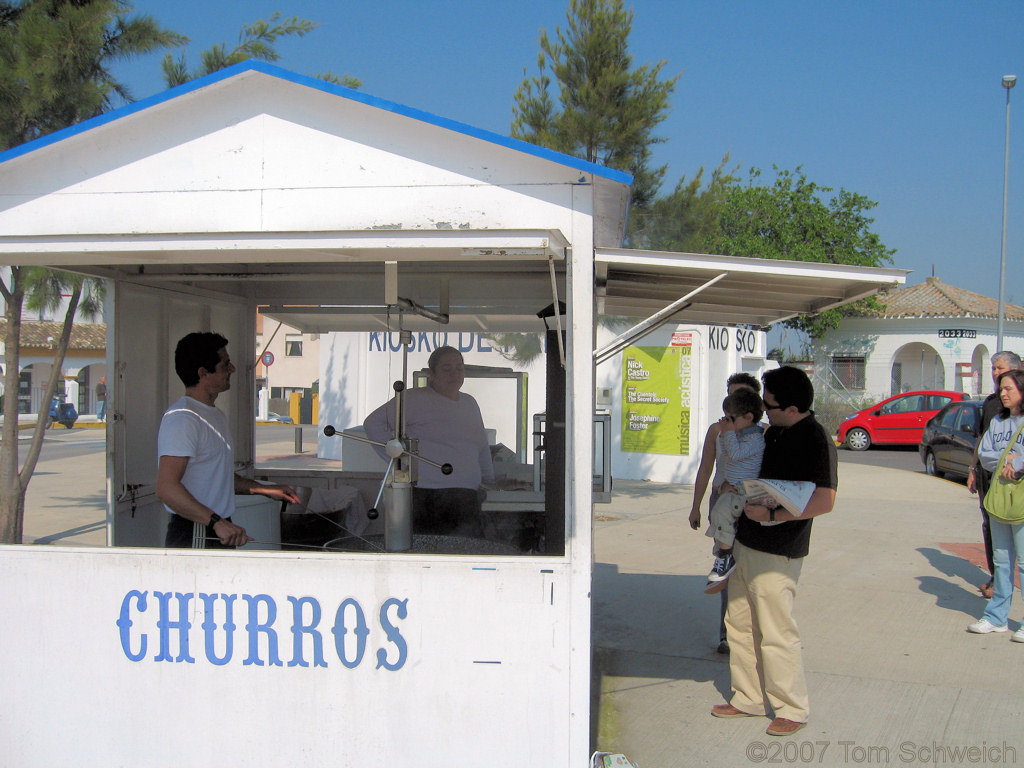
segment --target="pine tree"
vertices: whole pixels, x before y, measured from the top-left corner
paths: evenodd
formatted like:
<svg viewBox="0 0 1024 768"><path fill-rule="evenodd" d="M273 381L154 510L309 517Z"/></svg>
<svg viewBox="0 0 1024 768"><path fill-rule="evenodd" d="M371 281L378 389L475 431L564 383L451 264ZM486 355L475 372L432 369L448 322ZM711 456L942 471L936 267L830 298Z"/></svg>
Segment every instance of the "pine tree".
<svg viewBox="0 0 1024 768"><path fill-rule="evenodd" d="M145 15L130 17L131 5L123 0L25 0L19 3L0 0L0 150L10 148L97 115L131 99L130 91L114 78L109 68L113 62L184 43L185 37L160 28L152 18Z"/></svg>
<svg viewBox="0 0 1024 768"><path fill-rule="evenodd" d="M554 41L545 31L541 33L537 75L525 79L515 95L511 135L618 170L632 172L634 179L632 199L634 210L646 210L653 201L665 173L665 167L650 168L651 146L665 140L654 135L654 128L668 116L669 97L679 76L660 80L665 62L634 68L627 46L634 13L625 10L622 0L570 0L566 30L556 28ZM557 106L552 95L553 83L557 83Z"/></svg>
<svg viewBox="0 0 1024 768"><path fill-rule="evenodd" d="M720 232L720 219L723 213L725 200L729 192L740 180L736 174L739 166L727 170L729 159L728 153L712 172L708 181L704 184L704 167L700 168L691 181L682 176L672 194L656 199L649 210L630 217L628 238L632 247L651 250L704 253Z"/></svg>
<svg viewBox="0 0 1024 768"><path fill-rule="evenodd" d="M291 36L301 37L318 27L314 22L295 16L282 20L280 12L275 12L269 19L257 21L242 28L237 45L229 51L224 43L214 45L200 53L201 64L195 71L189 71L185 53L181 53L176 57L169 54L161 61L167 87L174 87L250 59L273 62L280 58L275 46L280 38ZM338 76L328 72L316 75L319 79L352 88L360 88L361 82L356 78L348 75Z"/></svg>

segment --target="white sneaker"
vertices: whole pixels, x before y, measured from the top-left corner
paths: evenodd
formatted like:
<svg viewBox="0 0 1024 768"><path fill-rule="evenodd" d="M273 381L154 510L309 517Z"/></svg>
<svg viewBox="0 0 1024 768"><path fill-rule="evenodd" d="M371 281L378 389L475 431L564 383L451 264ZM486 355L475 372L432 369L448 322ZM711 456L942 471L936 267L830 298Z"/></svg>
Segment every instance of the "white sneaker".
<svg viewBox="0 0 1024 768"><path fill-rule="evenodd" d="M1011 641L1020 643L1024 643L1024 624L1022 627L1015 632L1011 637Z"/></svg>
<svg viewBox="0 0 1024 768"><path fill-rule="evenodd" d="M979 634L984 634L996 632L1005 632L1009 629L1006 624L999 626L993 624L986 619L982 618L970 625L966 631ZM1024 643L1024 633L1019 641Z"/></svg>

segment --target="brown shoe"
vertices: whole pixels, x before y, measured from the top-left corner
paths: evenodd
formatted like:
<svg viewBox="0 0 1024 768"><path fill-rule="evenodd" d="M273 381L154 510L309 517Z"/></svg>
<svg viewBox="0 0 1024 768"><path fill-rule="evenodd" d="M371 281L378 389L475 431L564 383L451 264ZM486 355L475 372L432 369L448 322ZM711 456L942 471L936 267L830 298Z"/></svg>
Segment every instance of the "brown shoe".
<svg viewBox="0 0 1024 768"><path fill-rule="evenodd" d="M804 722L797 722L784 718L776 717L770 724L766 730L766 734L776 736L785 736L790 735L803 728L807 724Z"/></svg>
<svg viewBox="0 0 1024 768"><path fill-rule="evenodd" d="M716 717L723 718L752 717L759 716L754 714L745 712L736 708L732 704L720 704L712 706L711 714Z"/></svg>

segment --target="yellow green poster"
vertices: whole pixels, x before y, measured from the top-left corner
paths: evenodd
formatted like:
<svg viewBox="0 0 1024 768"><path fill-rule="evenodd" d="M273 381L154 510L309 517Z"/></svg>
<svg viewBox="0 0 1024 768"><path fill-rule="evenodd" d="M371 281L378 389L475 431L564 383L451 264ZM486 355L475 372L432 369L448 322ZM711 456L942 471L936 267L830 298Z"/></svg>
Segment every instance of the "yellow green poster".
<svg viewBox="0 0 1024 768"><path fill-rule="evenodd" d="M690 402L692 361L691 333L674 333L670 347L627 347L623 353L623 394L621 451L678 455L689 455L690 437Z"/></svg>

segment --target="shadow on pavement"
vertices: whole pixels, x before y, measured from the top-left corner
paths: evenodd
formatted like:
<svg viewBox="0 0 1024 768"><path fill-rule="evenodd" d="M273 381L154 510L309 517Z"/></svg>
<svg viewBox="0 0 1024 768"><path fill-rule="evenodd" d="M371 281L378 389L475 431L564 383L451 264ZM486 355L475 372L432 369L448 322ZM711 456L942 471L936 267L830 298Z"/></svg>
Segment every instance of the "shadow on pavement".
<svg viewBox="0 0 1024 768"><path fill-rule="evenodd" d="M601 694L610 692L604 689L606 677L615 679L619 690L653 687L680 680L712 683L725 701L731 693L728 656L717 653L720 613L720 596L703 594L705 576L660 573L622 573L616 564L595 562L593 584L593 646L591 728L595 742L601 722Z"/></svg>
<svg viewBox="0 0 1024 768"><path fill-rule="evenodd" d="M105 529L106 525L105 521L101 520L96 522L82 525L36 539L31 543L35 545L48 545L64 539L87 533L91 533Z"/></svg>

